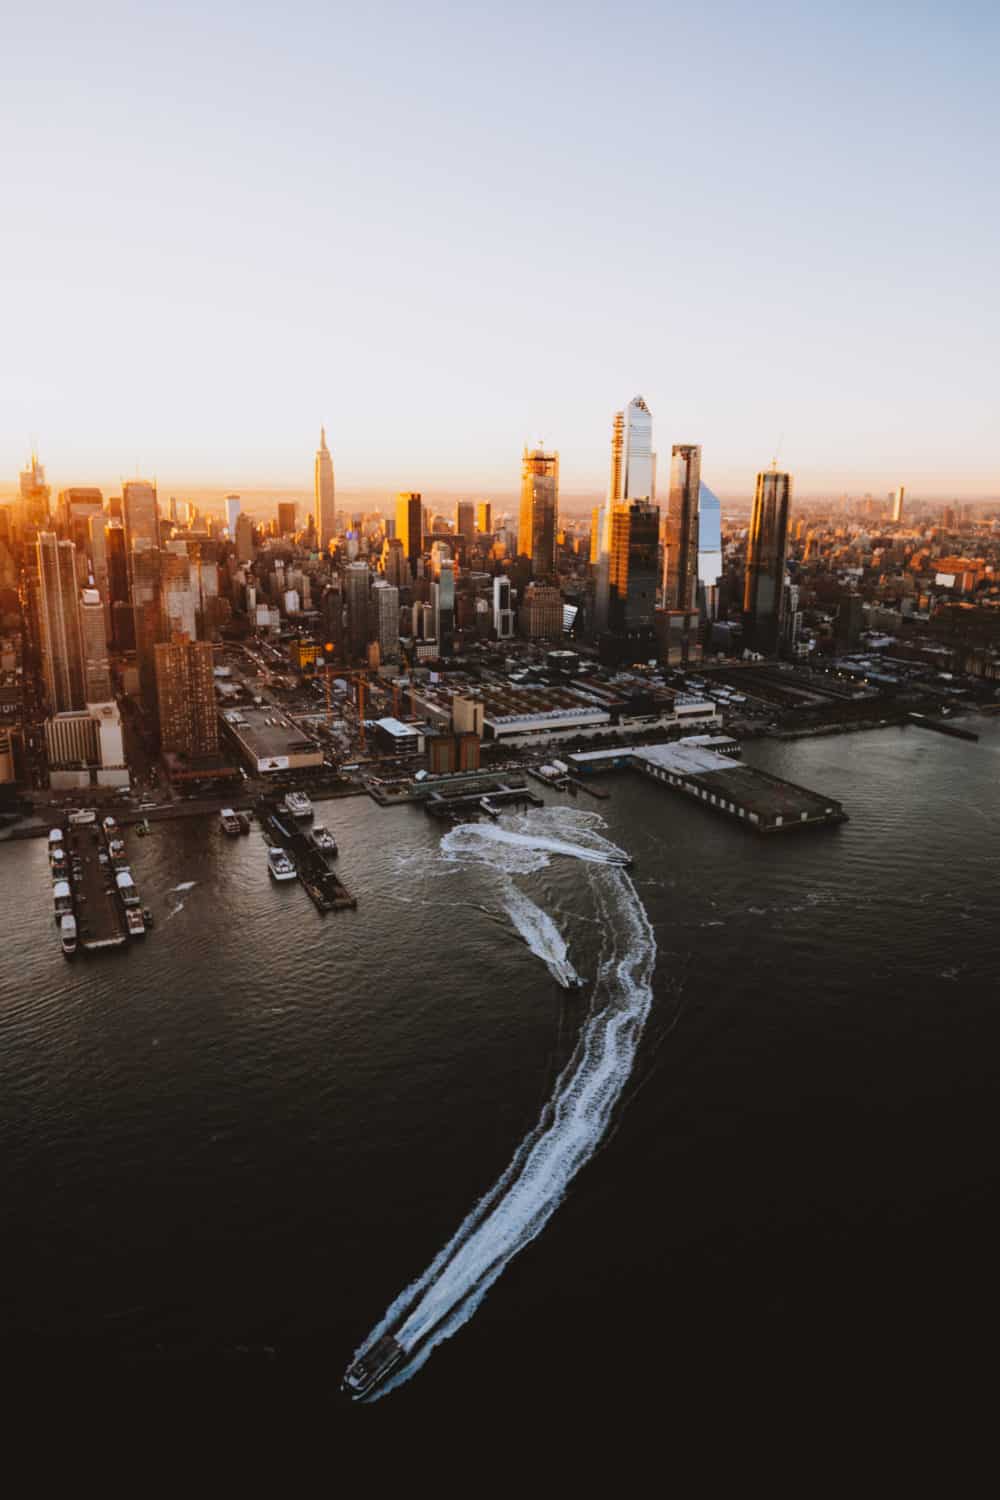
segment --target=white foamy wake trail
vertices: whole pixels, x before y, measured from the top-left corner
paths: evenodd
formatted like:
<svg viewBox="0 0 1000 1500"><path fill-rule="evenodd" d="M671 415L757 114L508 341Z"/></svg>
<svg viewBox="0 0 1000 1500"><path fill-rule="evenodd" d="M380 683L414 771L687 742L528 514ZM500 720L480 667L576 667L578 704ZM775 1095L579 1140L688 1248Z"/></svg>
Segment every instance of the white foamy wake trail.
<svg viewBox="0 0 1000 1500"><path fill-rule="evenodd" d="M183 893L189 891L194 888L197 882L193 881L186 881L177 885L170 890L169 894L178 893Z"/></svg>
<svg viewBox="0 0 1000 1500"><path fill-rule="evenodd" d="M573 1055L560 1076L538 1122L518 1148L508 1168L477 1205L420 1278L403 1291L357 1352L362 1353L386 1332L393 1333L409 1357L371 1397L377 1399L417 1373L439 1342L453 1334L469 1319L512 1258L542 1231L579 1169L591 1158L606 1132L614 1108L628 1080L651 1002L656 950L655 936L632 880L622 867L627 856L595 831L604 824L598 815L559 807L513 819L514 829L484 824L459 826L442 839L443 854L465 865L472 856L508 874L542 868L554 852L585 861L607 944L594 986L590 1012ZM553 838L550 830L573 837Z"/></svg>
<svg viewBox="0 0 1000 1500"><path fill-rule="evenodd" d="M568 956L566 942L552 918L508 879L505 890L504 906L514 926L532 952L544 962L557 982L565 988L577 986L582 982Z"/></svg>

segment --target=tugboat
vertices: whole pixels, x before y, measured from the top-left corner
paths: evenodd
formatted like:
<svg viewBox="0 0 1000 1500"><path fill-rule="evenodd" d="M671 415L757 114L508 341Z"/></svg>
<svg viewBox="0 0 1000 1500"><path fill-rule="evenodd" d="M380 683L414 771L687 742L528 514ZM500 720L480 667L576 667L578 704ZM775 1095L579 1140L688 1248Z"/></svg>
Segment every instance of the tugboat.
<svg viewBox="0 0 1000 1500"><path fill-rule="evenodd" d="M342 1387L356 1400L369 1393L377 1384L381 1383L407 1352L393 1336L386 1334L349 1366L345 1374Z"/></svg>
<svg viewBox="0 0 1000 1500"><path fill-rule="evenodd" d="M296 876L296 868L284 850L278 847L269 847L267 856L268 866L272 878L278 881L294 880Z"/></svg>

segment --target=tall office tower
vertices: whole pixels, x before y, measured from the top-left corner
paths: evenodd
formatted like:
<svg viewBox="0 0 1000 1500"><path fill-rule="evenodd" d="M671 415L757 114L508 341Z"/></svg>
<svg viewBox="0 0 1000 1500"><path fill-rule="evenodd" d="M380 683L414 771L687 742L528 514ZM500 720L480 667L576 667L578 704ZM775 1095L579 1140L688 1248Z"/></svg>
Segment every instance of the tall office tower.
<svg viewBox="0 0 1000 1500"><path fill-rule="evenodd" d="M60 541L52 531L40 531L36 543L39 583L39 622L43 672L50 713L56 714L84 708L86 700L78 600L79 594L77 555L73 543L67 540Z"/></svg>
<svg viewBox="0 0 1000 1500"><path fill-rule="evenodd" d="M109 591L112 607L119 603L125 604L129 602L128 579L128 565L126 552L124 527L121 522L110 521L105 531L105 538L108 572Z"/></svg>
<svg viewBox="0 0 1000 1500"><path fill-rule="evenodd" d="M102 513L90 517L85 550L89 566L89 575L100 594L104 611L106 637L108 642L112 640L111 615L112 603L110 585L107 536L104 517Z"/></svg>
<svg viewBox="0 0 1000 1500"><path fill-rule="evenodd" d="M541 579L555 574L555 541L558 507L558 453L547 454L541 447L531 449L525 447L523 451L521 492L518 534L518 555L527 559L530 565L532 576Z"/></svg>
<svg viewBox="0 0 1000 1500"><path fill-rule="evenodd" d="M335 486L333 462L326 442L325 427L321 427L321 444L316 453L314 475L315 497L315 512L318 522L320 552L326 553L335 534Z"/></svg>
<svg viewBox="0 0 1000 1500"><path fill-rule="evenodd" d="M91 519L103 515L103 496L100 488L84 487L75 487L60 491L57 503L57 515L63 537L72 541L79 551L86 553L90 534L89 528Z"/></svg>
<svg viewBox="0 0 1000 1500"><path fill-rule="evenodd" d="M371 596L374 618L373 624L374 636L379 643L381 660L385 662L397 659L399 655L399 591L397 587L380 579L373 587Z"/></svg>
<svg viewBox="0 0 1000 1500"><path fill-rule="evenodd" d="M396 507L396 538L400 540L414 576L417 571L417 563L423 552L423 511L420 492L402 492L397 496Z"/></svg>
<svg viewBox="0 0 1000 1500"><path fill-rule="evenodd" d="M164 620L161 602L161 551L147 544L138 547L130 553L134 638L141 699L145 710L151 715L156 714L157 702L155 659L155 646L165 641Z"/></svg>
<svg viewBox="0 0 1000 1500"><path fill-rule="evenodd" d="M514 615L511 600L511 586L508 577L495 577L493 581L493 629L498 639L507 639L513 635Z"/></svg>
<svg viewBox="0 0 1000 1500"><path fill-rule="evenodd" d="M663 604L666 609L691 611L695 608L698 573L700 474L701 450L699 445L674 445L672 451L669 498L667 507L663 578Z"/></svg>
<svg viewBox="0 0 1000 1500"><path fill-rule="evenodd" d="M526 587L519 609L518 620L521 635L531 639L546 638L552 640L561 640L563 633L564 608L560 589L554 586L533 582Z"/></svg>
<svg viewBox="0 0 1000 1500"><path fill-rule="evenodd" d="M893 523L898 523L902 522L905 493L905 487L901 485L892 492L892 500L891 519Z"/></svg>
<svg viewBox="0 0 1000 1500"><path fill-rule="evenodd" d="M409 567L401 541L395 537L387 537L383 543L380 560L385 581L398 588L410 582Z"/></svg>
<svg viewBox="0 0 1000 1500"><path fill-rule="evenodd" d="M722 572L721 502L704 483L700 481L698 507L698 606L702 616L713 621L718 614L718 587Z"/></svg>
<svg viewBox="0 0 1000 1500"><path fill-rule="evenodd" d="M431 576L435 579L439 579L443 562L452 560L452 546L446 541L440 540L433 543L430 550L430 566Z"/></svg>
<svg viewBox="0 0 1000 1500"><path fill-rule="evenodd" d="M164 639L171 640L178 635L192 641L198 639L197 618L200 605L187 546L184 541L172 541L162 550L160 574L161 606L164 618Z"/></svg>
<svg viewBox="0 0 1000 1500"><path fill-rule="evenodd" d="M107 633L105 609L99 590L95 588L84 587L80 593L79 605L82 660L84 680L84 702L88 704L109 702L113 696L107 645Z"/></svg>
<svg viewBox="0 0 1000 1500"><path fill-rule="evenodd" d="M254 552L253 525L249 515L242 513L237 517L235 532L236 559L242 564L253 560Z"/></svg>
<svg viewBox="0 0 1000 1500"><path fill-rule="evenodd" d="M609 575L609 629L615 634L635 640L638 645L644 635L651 641L654 622L659 532L659 508L648 501L634 501L613 506Z"/></svg>
<svg viewBox="0 0 1000 1500"><path fill-rule="evenodd" d="M434 610L434 633L438 641L440 654L444 656L451 655L453 646L455 615L455 564L451 558L441 558L435 582L431 585Z"/></svg>
<svg viewBox="0 0 1000 1500"><path fill-rule="evenodd" d="M155 487L146 481L134 480L123 483L122 508L125 532L125 550L129 562L138 545L143 544L156 548L160 546L159 514Z"/></svg>
<svg viewBox="0 0 1000 1500"><path fill-rule="evenodd" d="M46 484L44 468L38 461L37 454L33 451L29 466L19 474L19 496L16 514L20 529L31 538L49 526L50 503L50 487Z"/></svg>
<svg viewBox="0 0 1000 1500"><path fill-rule="evenodd" d="M343 575L347 622L347 649L350 657L356 659L364 657L368 640L369 616L369 571L367 563L358 561L348 564Z"/></svg>
<svg viewBox="0 0 1000 1500"><path fill-rule="evenodd" d="M241 513L241 497L237 494L230 494L225 497L227 524L227 528L231 539L235 539L238 520Z"/></svg>
<svg viewBox="0 0 1000 1500"><path fill-rule="evenodd" d="M476 529L480 535L491 536L493 531L492 510L492 503L488 501L480 501L476 508Z"/></svg>
<svg viewBox="0 0 1000 1500"><path fill-rule="evenodd" d="M218 751L218 728L214 681L214 656L211 642L175 641L157 643L154 648L155 674L161 750L191 757L211 756Z"/></svg>
<svg viewBox="0 0 1000 1500"><path fill-rule="evenodd" d="M652 448L652 417L644 398L636 396L613 419L609 489L606 502L600 509L591 542L591 560L595 567L595 630L599 634L607 630L610 622L611 556L615 507L639 500L652 502L655 498L655 455ZM620 517L617 523L620 546L621 523Z"/></svg>
<svg viewBox="0 0 1000 1500"><path fill-rule="evenodd" d="M467 546L471 548L475 541L476 532L475 503L468 501L458 501L456 508L456 515L455 532L464 538Z"/></svg>
<svg viewBox="0 0 1000 1500"><path fill-rule="evenodd" d="M791 494L791 475L773 470L758 473L748 542L744 596L744 629L748 643L755 651L768 655L776 654L780 637L789 507Z"/></svg>
<svg viewBox="0 0 1000 1500"><path fill-rule="evenodd" d="M279 536L293 536L297 528L297 504L293 501L278 502L277 511L277 530Z"/></svg>

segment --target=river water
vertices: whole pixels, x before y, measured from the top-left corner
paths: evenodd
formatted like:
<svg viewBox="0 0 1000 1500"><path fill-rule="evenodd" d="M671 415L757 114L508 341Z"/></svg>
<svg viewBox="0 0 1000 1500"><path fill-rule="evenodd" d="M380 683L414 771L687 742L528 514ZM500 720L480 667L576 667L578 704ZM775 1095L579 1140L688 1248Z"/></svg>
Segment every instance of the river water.
<svg viewBox="0 0 1000 1500"><path fill-rule="evenodd" d="M763 840L633 775L608 776L609 802L546 792L546 808L447 833L418 809L379 809L362 797L324 805L359 910L319 917L301 887L269 880L261 835L227 840L213 819L158 825L147 839L128 838L135 876L157 926L125 954L63 960L55 934L44 840L0 846L4 931L0 963L0 1173L6 1242L0 1320L16 1360L69 1385L87 1371L170 1402L195 1389L237 1394L248 1410L308 1408L344 1428L474 1407L509 1413L538 1400L572 1408L648 1379L651 1350L665 1392L696 1368L719 1369L793 1345L805 1359L861 1341L877 1351L947 1331L979 1306L995 1253L997 1086L1000 1081L1000 724L982 722L978 745L910 728L747 747L747 760L844 801L848 825ZM349 1407L336 1393L348 1359L383 1327L414 1349L378 1402Z"/></svg>

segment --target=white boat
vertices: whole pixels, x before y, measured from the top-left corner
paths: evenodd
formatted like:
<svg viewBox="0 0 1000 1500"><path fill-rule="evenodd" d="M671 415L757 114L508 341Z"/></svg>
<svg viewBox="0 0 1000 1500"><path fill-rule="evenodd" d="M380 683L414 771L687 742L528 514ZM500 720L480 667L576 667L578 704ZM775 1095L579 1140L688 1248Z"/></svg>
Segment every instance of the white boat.
<svg viewBox="0 0 1000 1500"><path fill-rule="evenodd" d="M65 955L69 956L76 952L77 944L77 925L73 913L65 913L61 918L60 925L62 950Z"/></svg>
<svg viewBox="0 0 1000 1500"><path fill-rule="evenodd" d="M314 825L311 836L315 847L325 854L335 855L338 851L337 841L332 833L323 825Z"/></svg>
<svg viewBox="0 0 1000 1500"><path fill-rule="evenodd" d="M128 907L125 912L126 926L130 937L137 937L145 934L145 925L142 911L134 907Z"/></svg>
<svg viewBox="0 0 1000 1500"><path fill-rule="evenodd" d="M127 916L127 909L139 907L141 903L139 894L129 869L125 868L116 873L115 880L119 895L126 910Z"/></svg>
<svg viewBox="0 0 1000 1500"><path fill-rule="evenodd" d="M57 880L53 886L54 912L55 919L60 922L63 916L67 914L72 914L72 897L69 883L65 880Z"/></svg>
<svg viewBox="0 0 1000 1500"><path fill-rule="evenodd" d="M290 791L285 796L283 805L286 811L297 818L308 818L313 816L313 807L310 799L304 792Z"/></svg>
<svg viewBox="0 0 1000 1500"><path fill-rule="evenodd" d="M278 847L269 847L267 857L269 870L273 879L280 881L292 880L296 878L296 868L284 850Z"/></svg>
<svg viewBox="0 0 1000 1500"><path fill-rule="evenodd" d="M239 820L235 812L232 808L223 808L220 812L220 822L222 831L228 835L237 835L241 832Z"/></svg>

